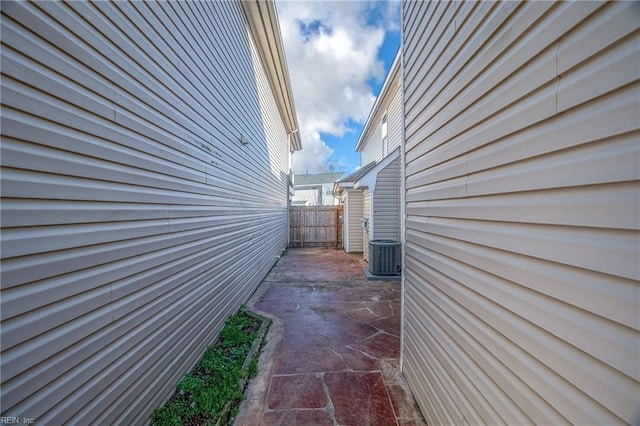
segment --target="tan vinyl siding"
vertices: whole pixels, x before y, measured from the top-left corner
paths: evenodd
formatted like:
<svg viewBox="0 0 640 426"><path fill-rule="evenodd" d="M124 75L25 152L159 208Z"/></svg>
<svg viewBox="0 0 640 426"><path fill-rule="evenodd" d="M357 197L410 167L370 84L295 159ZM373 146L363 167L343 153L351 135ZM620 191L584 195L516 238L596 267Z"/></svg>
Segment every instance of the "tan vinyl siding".
<svg viewBox="0 0 640 426"><path fill-rule="evenodd" d="M2 2L2 415L34 418L37 424L142 424L216 336L225 318L246 301L287 244L288 138L239 2L91 2Z"/></svg>
<svg viewBox="0 0 640 426"><path fill-rule="evenodd" d="M611 424L637 422L640 410L639 265L639 114L638 81L640 8L633 2L485 2L404 2L403 7L404 67L406 138L406 221L403 371L429 424Z"/></svg>
<svg viewBox="0 0 640 426"><path fill-rule="evenodd" d="M359 190L348 190L346 198L346 209L345 216L349 226L344 227L345 231L349 233L346 239L348 243L345 247L345 252L363 252L363 232L360 221L363 216L363 193Z"/></svg>
<svg viewBox="0 0 640 426"><path fill-rule="evenodd" d="M378 240L387 240L400 241L400 207L399 200L400 194L399 157L397 157L378 173L373 200L374 204L373 212L375 225L373 239Z"/></svg>
<svg viewBox="0 0 640 426"><path fill-rule="evenodd" d="M371 206L371 195L370 191L365 189L363 192L363 210L362 217L369 220L369 224L367 228L363 229L363 259L368 262L369 258L369 248L370 234L371 222L370 218Z"/></svg>

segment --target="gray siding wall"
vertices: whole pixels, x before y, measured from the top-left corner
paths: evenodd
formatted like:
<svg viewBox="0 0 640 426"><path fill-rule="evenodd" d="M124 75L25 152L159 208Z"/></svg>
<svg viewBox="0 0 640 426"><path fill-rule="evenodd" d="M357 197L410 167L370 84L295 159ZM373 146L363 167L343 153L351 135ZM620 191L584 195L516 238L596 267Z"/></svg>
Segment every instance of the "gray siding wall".
<svg viewBox="0 0 640 426"><path fill-rule="evenodd" d="M363 252L363 232L360 221L363 216L363 193L359 190L348 190L345 202L346 206L345 211L346 221L348 221L348 226L344 226L345 232L348 232L348 236L345 240L349 242L345 249L346 252Z"/></svg>
<svg viewBox="0 0 640 426"><path fill-rule="evenodd" d="M382 170L378 173L376 183L375 191L373 195L373 210L375 226L373 232L373 239L377 240L379 239L400 241L400 186L399 165L400 161L399 157L391 162Z"/></svg>
<svg viewBox="0 0 640 426"><path fill-rule="evenodd" d="M287 135L238 2L91 2L2 2L2 401L2 415L35 417L37 424L142 424L215 338L225 318L249 298L287 243ZM247 145L238 142L241 134Z"/></svg>
<svg viewBox="0 0 640 426"><path fill-rule="evenodd" d="M365 218L370 219L371 199L371 192L366 188L363 192L363 210L362 217ZM363 259L368 262L369 258L369 246L370 236L369 232L371 225L371 221L369 221L369 226L363 230Z"/></svg>
<svg viewBox="0 0 640 426"><path fill-rule="evenodd" d="M634 2L485 2L403 2L406 137L406 243L403 370L429 424L598 424L637 423L640 415L639 308L639 131L638 81L640 8Z"/></svg>

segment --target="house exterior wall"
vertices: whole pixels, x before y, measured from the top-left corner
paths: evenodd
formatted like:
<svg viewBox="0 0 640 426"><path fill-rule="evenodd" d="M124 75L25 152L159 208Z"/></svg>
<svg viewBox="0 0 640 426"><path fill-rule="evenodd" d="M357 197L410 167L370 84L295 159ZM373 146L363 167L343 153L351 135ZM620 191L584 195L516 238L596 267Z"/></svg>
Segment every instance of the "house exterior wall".
<svg viewBox="0 0 640 426"><path fill-rule="evenodd" d="M293 201L308 201L312 205L321 205L330 206L339 204L339 200L333 196L332 184L325 184L323 185L319 185L312 189L296 189L293 197L292 198ZM321 191L322 195L319 195Z"/></svg>
<svg viewBox="0 0 640 426"><path fill-rule="evenodd" d="M349 225L343 227L346 236L342 239L345 241L345 251L350 253L353 252L363 252L363 231L359 220L363 217L363 193L359 190L347 190L345 200L345 221Z"/></svg>
<svg viewBox="0 0 640 426"><path fill-rule="evenodd" d="M399 81L394 81L390 87L389 92L387 93L376 111L372 112L373 116L371 119L374 127L373 131L365 130L366 136L361 149L361 164L364 165L373 161L378 162L385 157L383 148L382 137L382 119L385 113L387 114L387 155L400 146L402 141L402 116L401 89Z"/></svg>
<svg viewBox="0 0 640 426"><path fill-rule="evenodd" d="M400 168L400 160L390 155L399 155L395 151L401 148L403 137L403 110L400 77L400 57L398 53L387 76L378 99L373 107L362 134L355 148L361 153L361 164L378 163L375 168L370 171L360 179L359 184L369 189L364 189L365 203L363 215L370 219L369 228L363 232L363 255L365 262L369 259L368 252L370 239L383 239L400 240L400 224L401 220L400 195L401 187ZM387 137L386 151L383 142L382 123L386 114ZM385 166L388 161L392 162Z"/></svg>
<svg viewBox="0 0 640 426"><path fill-rule="evenodd" d="M373 211L375 226L373 230L373 240L387 240L400 241L400 183L399 166L400 160L397 156L391 163L378 173L375 188L372 199L373 205Z"/></svg>
<svg viewBox="0 0 640 426"><path fill-rule="evenodd" d="M292 201L306 201L312 205L318 205L319 194L318 193L318 189L295 189L295 192L292 198Z"/></svg>
<svg viewBox="0 0 640 426"><path fill-rule="evenodd" d="M373 161L378 162L383 159L383 154L381 134L381 123L379 120L376 125L375 129L367 140L365 144L361 153L361 165L367 164Z"/></svg>
<svg viewBox="0 0 640 426"><path fill-rule="evenodd" d="M2 2L2 401L2 416L27 416L42 424L141 424L173 391L177 382L214 340L226 317L248 299L287 244L288 136L239 2L92 2Z"/></svg>
<svg viewBox="0 0 640 426"><path fill-rule="evenodd" d="M363 258L367 263L369 260L369 248L370 234L371 222L370 218L371 204L371 192L366 188L363 192L363 203L362 218L369 220L369 225L365 228L364 228L362 233L363 237Z"/></svg>
<svg viewBox="0 0 640 426"><path fill-rule="evenodd" d="M402 118L402 103L401 88L398 81L398 84L390 104L389 104L387 112L388 120L388 153L392 152L396 149L401 146L402 142L403 123Z"/></svg>
<svg viewBox="0 0 640 426"><path fill-rule="evenodd" d="M638 134L638 28L640 7L629 2L486 2L403 2L403 17L406 141L406 231L404 289L403 371L429 424L598 424L637 423L640 413L639 323L638 202L639 155Z"/></svg>

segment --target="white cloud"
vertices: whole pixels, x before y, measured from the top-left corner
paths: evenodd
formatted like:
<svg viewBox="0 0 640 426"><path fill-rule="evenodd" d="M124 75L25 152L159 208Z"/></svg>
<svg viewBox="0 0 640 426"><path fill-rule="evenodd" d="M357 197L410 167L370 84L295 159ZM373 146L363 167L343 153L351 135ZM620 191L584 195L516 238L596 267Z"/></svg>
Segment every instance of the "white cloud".
<svg viewBox="0 0 640 426"><path fill-rule="evenodd" d="M294 170L300 173L320 171L334 151L320 138L320 133L330 134L339 138L349 131L348 120L360 123L365 122L375 97L368 82L374 79L379 81L384 78L384 64L376 57L384 39L386 29L393 30L389 20L381 19L377 23L371 24L372 11L376 8L388 8L388 3L354 1L278 1L277 8L298 117L303 145L303 150L294 154L293 161Z"/></svg>
<svg viewBox="0 0 640 426"><path fill-rule="evenodd" d="M322 141L318 132L315 132L311 134L302 134L303 142L303 150L295 152L293 156L293 169L299 174L319 172L326 160L335 152Z"/></svg>

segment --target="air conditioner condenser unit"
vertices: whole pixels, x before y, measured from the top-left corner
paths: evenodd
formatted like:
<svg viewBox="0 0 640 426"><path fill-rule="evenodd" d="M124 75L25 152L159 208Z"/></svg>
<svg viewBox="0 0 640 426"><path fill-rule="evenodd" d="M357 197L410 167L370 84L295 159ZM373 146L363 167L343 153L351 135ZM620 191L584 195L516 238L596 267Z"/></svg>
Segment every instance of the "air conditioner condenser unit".
<svg viewBox="0 0 640 426"><path fill-rule="evenodd" d="M396 241L386 240L372 240L369 244L369 269L372 275L401 275L402 270L401 263L401 243Z"/></svg>

